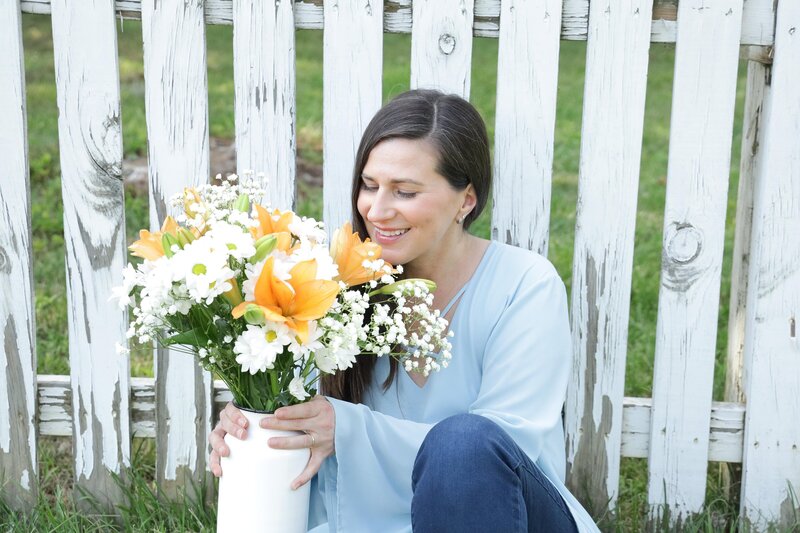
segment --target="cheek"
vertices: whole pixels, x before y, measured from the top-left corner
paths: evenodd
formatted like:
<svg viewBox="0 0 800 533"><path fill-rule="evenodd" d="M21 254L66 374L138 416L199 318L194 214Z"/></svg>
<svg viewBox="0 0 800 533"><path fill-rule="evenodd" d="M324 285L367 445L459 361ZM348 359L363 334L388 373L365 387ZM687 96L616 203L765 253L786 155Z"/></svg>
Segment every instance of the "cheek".
<svg viewBox="0 0 800 533"><path fill-rule="evenodd" d="M356 206L358 212L366 222L367 214L369 210L370 205L364 194L359 194L357 199Z"/></svg>

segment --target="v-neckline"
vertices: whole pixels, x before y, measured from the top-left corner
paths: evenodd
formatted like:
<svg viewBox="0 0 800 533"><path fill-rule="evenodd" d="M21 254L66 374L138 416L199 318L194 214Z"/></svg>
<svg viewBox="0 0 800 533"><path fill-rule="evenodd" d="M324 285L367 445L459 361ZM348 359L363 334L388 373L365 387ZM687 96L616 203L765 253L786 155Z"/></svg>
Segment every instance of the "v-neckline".
<svg viewBox="0 0 800 533"><path fill-rule="evenodd" d="M477 278L482 271L489 256L495 245L495 241L490 241L483 254L477 266L470 277L445 306L440 314L444 318L450 310L450 308L461 299L472 284L473 280ZM428 376L421 386L414 380L410 373L401 367L400 370L416 389L423 390L429 383L431 375ZM455 324L459 310L457 306L449 323L449 327Z"/></svg>

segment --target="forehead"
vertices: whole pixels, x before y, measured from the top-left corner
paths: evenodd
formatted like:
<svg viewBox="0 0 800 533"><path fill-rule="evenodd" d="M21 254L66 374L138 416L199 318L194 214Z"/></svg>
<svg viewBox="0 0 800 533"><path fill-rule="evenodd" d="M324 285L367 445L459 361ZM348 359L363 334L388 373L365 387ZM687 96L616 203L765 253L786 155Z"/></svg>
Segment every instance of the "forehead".
<svg viewBox="0 0 800 533"><path fill-rule="evenodd" d="M439 176L436 170L438 163L438 152L428 141L413 139L393 138L382 141L373 148L369 155L363 171L364 176L375 180L392 179L409 179Z"/></svg>

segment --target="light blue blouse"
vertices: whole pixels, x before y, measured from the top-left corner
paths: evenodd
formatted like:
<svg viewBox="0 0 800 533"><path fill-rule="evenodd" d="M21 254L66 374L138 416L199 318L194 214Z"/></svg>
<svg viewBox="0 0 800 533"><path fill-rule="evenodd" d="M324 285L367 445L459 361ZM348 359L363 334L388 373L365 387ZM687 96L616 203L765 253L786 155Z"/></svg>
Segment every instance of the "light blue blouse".
<svg viewBox="0 0 800 533"><path fill-rule="evenodd" d="M411 474L417 451L432 425L452 415L467 412L485 416L500 425L535 462L563 496L582 532L598 530L592 520L564 485L566 457L561 413L570 371L572 355L565 287L551 263L537 253L492 241L465 289L452 320L452 359L449 367L430 375L422 389L400 368L396 379L386 392L381 386L390 371L387 358L379 359L364 404L354 404L330 398L335 410L335 455L327 458L312 484L312 501L309 524L315 533L326 531L350 533L411 532Z"/></svg>

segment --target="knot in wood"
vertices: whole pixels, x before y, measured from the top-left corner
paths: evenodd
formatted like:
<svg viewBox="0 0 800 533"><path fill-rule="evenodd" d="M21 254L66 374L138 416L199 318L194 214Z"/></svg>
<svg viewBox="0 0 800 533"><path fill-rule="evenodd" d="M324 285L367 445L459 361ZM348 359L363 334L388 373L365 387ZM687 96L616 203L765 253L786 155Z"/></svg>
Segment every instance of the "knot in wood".
<svg viewBox="0 0 800 533"><path fill-rule="evenodd" d="M672 261L682 264L690 263L699 255L702 248L702 234L698 229L687 223L673 223L668 228L666 237L665 250L668 258Z"/></svg>
<svg viewBox="0 0 800 533"><path fill-rule="evenodd" d="M448 33L445 33L440 36L438 43L441 52L446 55L450 55L453 51L455 47L456 42L454 36Z"/></svg>

